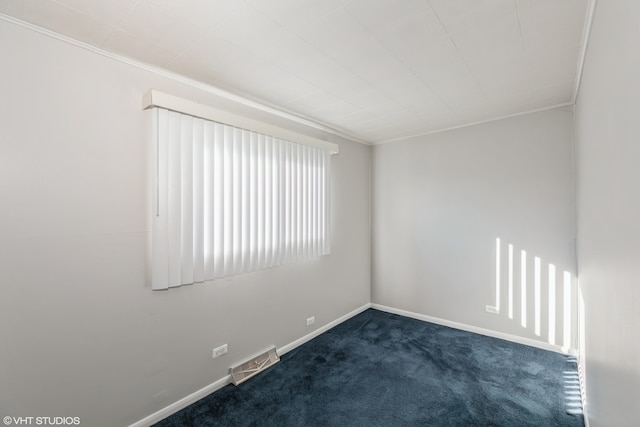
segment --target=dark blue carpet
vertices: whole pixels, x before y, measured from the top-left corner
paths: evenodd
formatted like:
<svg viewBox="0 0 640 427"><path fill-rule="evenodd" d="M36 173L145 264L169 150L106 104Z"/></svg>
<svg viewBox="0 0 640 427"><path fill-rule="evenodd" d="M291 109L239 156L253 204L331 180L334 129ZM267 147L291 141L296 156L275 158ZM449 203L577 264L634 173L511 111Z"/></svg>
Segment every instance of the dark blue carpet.
<svg viewBox="0 0 640 427"><path fill-rule="evenodd" d="M563 355L379 311L369 309L284 355L279 363L237 387L230 384L155 425L160 427L199 426L488 426L496 427L545 426L584 426L582 415L567 414L567 395L577 395L575 381L566 381L577 377L575 359Z"/></svg>

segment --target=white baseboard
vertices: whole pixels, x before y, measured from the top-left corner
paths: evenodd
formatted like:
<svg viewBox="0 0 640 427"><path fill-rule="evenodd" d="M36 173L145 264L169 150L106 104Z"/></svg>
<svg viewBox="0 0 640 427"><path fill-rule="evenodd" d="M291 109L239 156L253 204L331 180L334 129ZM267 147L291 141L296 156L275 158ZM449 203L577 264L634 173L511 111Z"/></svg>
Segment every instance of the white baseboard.
<svg viewBox="0 0 640 427"><path fill-rule="evenodd" d="M382 311L429 322L461 330L517 343L538 348L563 354L575 356L575 351L571 349L566 351L561 347L532 339L482 328L426 315L373 303L371 307Z"/></svg>
<svg viewBox="0 0 640 427"><path fill-rule="evenodd" d="M162 420L192 404L212 393L231 383L232 379L231 374L220 379L171 404L152 414L130 425L129 427L148 427ZM278 349L278 354L282 355L292 350L318 336L335 326L362 312L372 306L368 303L352 311L300 338Z"/></svg>
<svg viewBox="0 0 640 427"><path fill-rule="evenodd" d="M588 415L587 410L588 405L584 405L583 403L583 418L585 426L586 427L590 427L589 419Z"/></svg>
<svg viewBox="0 0 640 427"><path fill-rule="evenodd" d="M130 425L129 427L148 427L162 420L192 404L215 391L220 389L228 384L230 384L232 379L231 374L224 377L177 401L146 417Z"/></svg>
<svg viewBox="0 0 640 427"><path fill-rule="evenodd" d="M589 427L590 426L588 414L588 403L586 399L586 376L584 364L585 360L578 351L577 359L578 365L578 374L583 410L583 415L585 427Z"/></svg>
<svg viewBox="0 0 640 427"><path fill-rule="evenodd" d="M337 325L362 312L372 307L370 303L368 303L350 312L327 324L300 338L288 344L283 346L278 349L278 354L282 355L292 350L318 336Z"/></svg>

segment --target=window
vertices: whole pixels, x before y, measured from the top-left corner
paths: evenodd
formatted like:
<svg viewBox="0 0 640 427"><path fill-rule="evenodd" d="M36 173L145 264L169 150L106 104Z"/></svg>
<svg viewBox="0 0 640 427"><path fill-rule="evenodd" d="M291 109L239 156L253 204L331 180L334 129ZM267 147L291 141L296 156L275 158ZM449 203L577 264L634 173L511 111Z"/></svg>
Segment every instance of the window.
<svg viewBox="0 0 640 427"><path fill-rule="evenodd" d="M290 142L260 133L156 107L154 113L156 164L156 181L152 238L152 289L164 289L276 266L290 262L303 260L329 253L329 177L331 152L326 149Z"/></svg>

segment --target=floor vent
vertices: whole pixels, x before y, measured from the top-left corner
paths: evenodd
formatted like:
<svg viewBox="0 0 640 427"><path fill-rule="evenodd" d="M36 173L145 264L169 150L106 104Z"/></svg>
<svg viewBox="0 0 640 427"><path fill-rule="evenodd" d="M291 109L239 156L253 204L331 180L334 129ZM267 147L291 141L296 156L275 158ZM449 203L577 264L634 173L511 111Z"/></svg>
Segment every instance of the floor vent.
<svg viewBox="0 0 640 427"><path fill-rule="evenodd" d="M280 361L280 360L275 347L241 364L231 368L231 374L233 379L232 383L236 386L261 372L265 370L269 367Z"/></svg>

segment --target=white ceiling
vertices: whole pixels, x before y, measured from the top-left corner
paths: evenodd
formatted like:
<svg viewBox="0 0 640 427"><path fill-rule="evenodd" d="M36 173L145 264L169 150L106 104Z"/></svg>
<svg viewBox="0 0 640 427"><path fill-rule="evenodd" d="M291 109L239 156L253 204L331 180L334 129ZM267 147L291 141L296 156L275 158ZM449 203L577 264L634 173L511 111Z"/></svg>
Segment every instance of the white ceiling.
<svg viewBox="0 0 640 427"><path fill-rule="evenodd" d="M338 130L343 134L372 144L573 102L588 0L0 0L0 12L114 53L147 63L276 107Z"/></svg>

